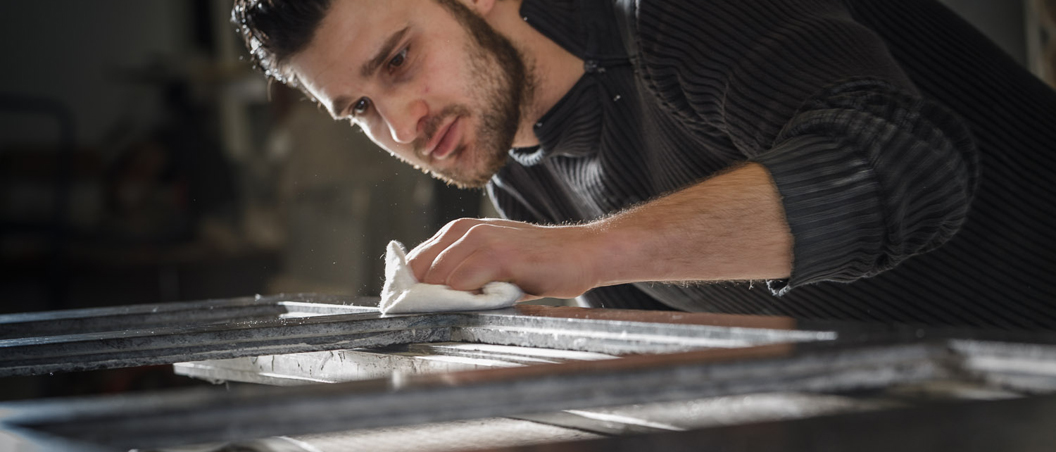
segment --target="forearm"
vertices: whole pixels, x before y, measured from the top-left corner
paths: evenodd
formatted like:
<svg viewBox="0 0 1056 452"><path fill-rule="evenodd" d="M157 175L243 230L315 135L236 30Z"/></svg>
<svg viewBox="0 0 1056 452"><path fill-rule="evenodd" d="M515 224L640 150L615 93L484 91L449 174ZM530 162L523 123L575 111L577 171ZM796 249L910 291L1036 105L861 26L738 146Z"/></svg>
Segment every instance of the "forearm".
<svg viewBox="0 0 1056 452"><path fill-rule="evenodd" d="M766 169L760 165L752 163L666 196L598 221L579 225L547 226L497 219L461 219L450 223L430 239L416 247L408 256L409 264L418 280L431 284L444 284L458 290L476 290L492 280L516 283L527 295L572 298L598 286L647 281L706 281L784 278L790 275L792 239L785 221L781 201Z"/></svg>
<svg viewBox="0 0 1056 452"><path fill-rule="evenodd" d="M593 257L594 279L601 285L648 281L715 281L777 279L790 277L792 262L792 237L786 222L780 197L766 169L759 164L751 163L682 190L583 227L593 232L591 241L586 239L584 252Z"/></svg>

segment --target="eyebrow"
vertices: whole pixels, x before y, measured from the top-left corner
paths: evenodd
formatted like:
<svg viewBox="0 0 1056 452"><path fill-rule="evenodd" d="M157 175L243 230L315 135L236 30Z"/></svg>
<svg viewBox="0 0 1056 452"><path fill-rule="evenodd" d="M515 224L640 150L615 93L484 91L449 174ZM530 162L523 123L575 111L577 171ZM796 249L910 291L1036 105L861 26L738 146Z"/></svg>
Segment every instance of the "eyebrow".
<svg viewBox="0 0 1056 452"><path fill-rule="evenodd" d="M377 71L385 62L388 57L399 43L409 31L410 26L405 26L404 28L392 34L382 45L373 57L362 66L360 74L362 78L368 78L374 75ZM334 116L338 116L347 109L348 105L353 101L349 96L341 96L334 101L331 107Z"/></svg>
<svg viewBox="0 0 1056 452"><path fill-rule="evenodd" d="M404 28L394 33L386 40L373 58L364 64L361 70L361 76L367 78L371 76L383 65L385 61L409 30L409 26L405 26Z"/></svg>

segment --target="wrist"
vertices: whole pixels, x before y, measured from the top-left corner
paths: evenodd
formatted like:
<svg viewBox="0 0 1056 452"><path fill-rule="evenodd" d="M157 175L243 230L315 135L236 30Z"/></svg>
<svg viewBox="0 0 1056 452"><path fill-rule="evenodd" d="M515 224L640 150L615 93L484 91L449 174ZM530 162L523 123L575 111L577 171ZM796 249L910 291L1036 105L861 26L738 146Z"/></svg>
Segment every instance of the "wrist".
<svg viewBox="0 0 1056 452"><path fill-rule="evenodd" d="M613 218L608 218L580 226L584 232L582 243L587 261L585 265L594 282L594 287L598 287L643 281L643 275L639 274L645 257L643 247L645 235L626 224Z"/></svg>

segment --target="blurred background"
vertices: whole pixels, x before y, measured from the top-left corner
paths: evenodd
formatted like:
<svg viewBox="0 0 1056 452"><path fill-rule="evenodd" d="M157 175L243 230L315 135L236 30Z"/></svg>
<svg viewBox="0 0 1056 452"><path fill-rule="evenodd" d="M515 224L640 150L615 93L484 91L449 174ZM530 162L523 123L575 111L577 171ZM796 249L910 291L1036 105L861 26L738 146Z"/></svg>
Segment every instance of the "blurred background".
<svg viewBox="0 0 1056 452"><path fill-rule="evenodd" d="M393 238L414 246L452 218L488 215L482 192L454 190L389 157L357 130L329 118L322 109L282 85L270 84L243 59L244 49L228 20L231 0L42 0L0 3L0 172L0 314L8 313L298 292L377 296L382 282L384 245ZM1056 0L944 0L1035 73L1056 85ZM142 369L115 371L99 378L6 385L0 400L167 384L172 371L130 375Z"/></svg>
<svg viewBox="0 0 1056 452"><path fill-rule="evenodd" d="M38 2L4 2L0 8L0 45L6 60L0 81L0 255L3 313L306 291L376 296L380 290L384 245L393 238L414 246L452 218L479 215L482 192L452 190L387 156L357 130L329 119L315 104L279 84L270 84L244 61L242 45L229 22L230 0L92 0L49 0Z"/></svg>

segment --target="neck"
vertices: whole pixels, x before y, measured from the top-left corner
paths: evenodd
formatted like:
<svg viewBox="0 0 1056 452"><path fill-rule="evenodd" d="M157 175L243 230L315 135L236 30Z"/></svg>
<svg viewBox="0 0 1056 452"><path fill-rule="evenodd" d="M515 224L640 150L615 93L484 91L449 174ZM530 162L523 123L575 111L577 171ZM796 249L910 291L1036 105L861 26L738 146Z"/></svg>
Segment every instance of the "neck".
<svg viewBox="0 0 1056 452"><path fill-rule="evenodd" d="M534 132L534 124L560 100L575 84L584 73L582 60L568 52L530 26L520 15L521 0L496 1L493 8L485 17L494 29L510 40L518 49L524 58L526 69L534 84L534 89L530 97L522 107L520 123L513 143L513 147L526 147L538 145L538 139Z"/></svg>

